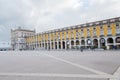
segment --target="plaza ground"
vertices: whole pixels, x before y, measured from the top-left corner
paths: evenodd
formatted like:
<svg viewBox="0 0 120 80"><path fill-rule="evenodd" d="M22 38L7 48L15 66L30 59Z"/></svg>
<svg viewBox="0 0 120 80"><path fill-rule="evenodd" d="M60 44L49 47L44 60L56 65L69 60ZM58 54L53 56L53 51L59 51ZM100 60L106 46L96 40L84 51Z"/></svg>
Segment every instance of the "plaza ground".
<svg viewBox="0 0 120 80"><path fill-rule="evenodd" d="M14 51L0 52L0 80L108 80L107 76L108 77L113 77L110 75L114 75L114 74L120 66L120 51L105 51L101 50L99 51L86 51L82 52L78 51Z"/></svg>

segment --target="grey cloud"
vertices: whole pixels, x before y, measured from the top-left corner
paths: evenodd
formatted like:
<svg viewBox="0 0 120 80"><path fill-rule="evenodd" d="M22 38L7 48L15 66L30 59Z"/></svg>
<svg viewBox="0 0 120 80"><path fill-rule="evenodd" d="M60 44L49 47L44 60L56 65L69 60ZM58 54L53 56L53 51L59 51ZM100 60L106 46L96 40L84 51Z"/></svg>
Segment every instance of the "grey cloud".
<svg viewBox="0 0 120 80"><path fill-rule="evenodd" d="M55 29L63 27L70 26L83 23L90 22L103 19L115 17L119 16L120 10L120 6L119 8L120 2L119 0L81 0L0 0L0 36L2 36L2 38L0 38L0 41L9 41L10 39L10 29L13 28L17 28L17 26L22 26L29 29L34 29L34 27L37 31L38 32L46 31L48 30ZM3 28L4 27L6 28Z"/></svg>

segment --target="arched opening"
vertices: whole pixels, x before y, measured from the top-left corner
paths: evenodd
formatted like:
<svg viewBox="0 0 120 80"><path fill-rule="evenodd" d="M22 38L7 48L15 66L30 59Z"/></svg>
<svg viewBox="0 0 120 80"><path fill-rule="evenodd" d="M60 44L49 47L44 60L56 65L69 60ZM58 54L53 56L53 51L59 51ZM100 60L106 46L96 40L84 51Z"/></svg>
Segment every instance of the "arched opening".
<svg viewBox="0 0 120 80"><path fill-rule="evenodd" d="M67 49L69 49L69 45L70 45L69 41L66 41Z"/></svg>
<svg viewBox="0 0 120 80"><path fill-rule="evenodd" d="M79 40L76 40L76 49L79 49L79 44L80 46Z"/></svg>
<svg viewBox="0 0 120 80"><path fill-rule="evenodd" d="M57 42L55 42L55 49L57 49Z"/></svg>
<svg viewBox="0 0 120 80"><path fill-rule="evenodd" d="M48 43L48 48L50 51L50 43Z"/></svg>
<svg viewBox="0 0 120 80"><path fill-rule="evenodd" d="M42 43L42 47L44 48L44 43Z"/></svg>
<svg viewBox="0 0 120 80"><path fill-rule="evenodd" d="M87 48L91 48L92 44L92 43L91 39L87 39L87 43L86 41L87 45Z"/></svg>
<svg viewBox="0 0 120 80"><path fill-rule="evenodd" d="M93 41L93 46L96 48L98 48L98 41L99 40L95 39Z"/></svg>
<svg viewBox="0 0 120 80"><path fill-rule="evenodd" d="M74 49L74 41L71 41L71 48Z"/></svg>
<svg viewBox="0 0 120 80"><path fill-rule="evenodd" d="M63 48L64 50L65 48L65 42L64 41L62 42Z"/></svg>
<svg viewBox="0 0 120 80"><path fill-rule="evenodd" d="M47 43L45 43L45 49L47 49Z"/></svg>
<svg viewBox="0 0 120 80"><path fill-rule="evenodd" d="M107 41L109 48L109 49L113 49L114 47L113 42L113 38L108 38Z"/></svg>
<svg viewBox="0 0 120 80"><path fill-rule="evenodd" d="M54 45L53 46L53 41L51 44L51 48L53 49Z"/></svg>
<svg viewBox="0 0 120 80"><path fill-rule="evenodd" d="M41 42L39 45L41 49Z"/></svg>
<svg viewBox="0 0 120 80"><path fill-rule="evenodd" d="M115 41L116 41L116 49L120 49L120 37L117 37Z"/></svg>
<svg viewBox="0 0 120 80"><path fill-rule="evenodd" d="M61 49L61 42L59 42L59 49Z"/></svg>
<svg viewBox="0 0 120 80"><path fill-rule="evenodd" d="M84 48L85 48L85 40L81 40L81 47Z"/></svg>
<svg viewBox="0 0 120 80"><path fill-rule="evenodd" d="M81 45L84 46L85 45L85 41L83 40L81 40Z"/></svg>
<svg viewBox="0 0 120 80"><path fill-rule="evenodd" d="M106 42L104 38L101 38L99 42L100 42L100 47L104 49L107 47L105 47L106 45L105 44Z"/></svg>

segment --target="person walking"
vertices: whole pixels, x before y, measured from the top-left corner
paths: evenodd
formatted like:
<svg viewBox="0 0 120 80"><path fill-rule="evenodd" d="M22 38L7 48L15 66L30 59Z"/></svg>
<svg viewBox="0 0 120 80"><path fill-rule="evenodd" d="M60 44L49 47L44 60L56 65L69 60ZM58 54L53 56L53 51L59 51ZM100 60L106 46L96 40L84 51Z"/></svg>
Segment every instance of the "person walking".
<svg viewBox="0 0 120 80"><path fill-rule="evenodd" d="M80 48L81 52L83 52L83 48L81 46Z"/></svg>

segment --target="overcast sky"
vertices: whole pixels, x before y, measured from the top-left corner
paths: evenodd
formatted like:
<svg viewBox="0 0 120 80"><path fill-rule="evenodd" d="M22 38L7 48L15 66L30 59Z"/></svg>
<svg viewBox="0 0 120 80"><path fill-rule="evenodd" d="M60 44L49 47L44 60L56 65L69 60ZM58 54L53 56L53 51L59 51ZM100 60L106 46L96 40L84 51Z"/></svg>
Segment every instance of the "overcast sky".
<svg viewBox="0 0 120 80"><path fill-rule="evenodd" d="M10 30L19 27L17 26L22 26L22 28L31 29L36 29L37 33L39 32L46 31L54 29L61 28L65 27L79 24L83 23L90 22L98 20L107 19L105 18L119 17L120 15L120 0L0 0L0 42L9 42L10 40Z"/></svg>

